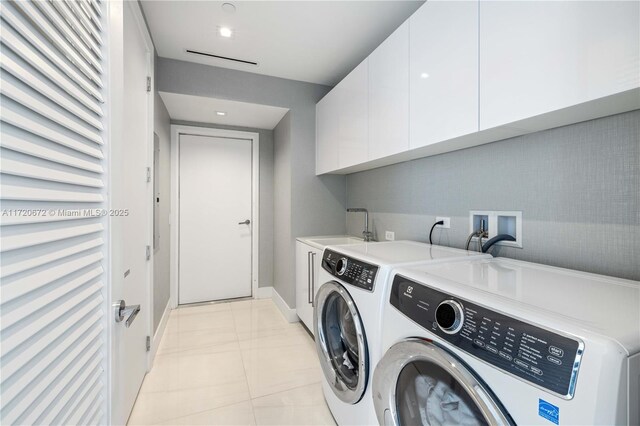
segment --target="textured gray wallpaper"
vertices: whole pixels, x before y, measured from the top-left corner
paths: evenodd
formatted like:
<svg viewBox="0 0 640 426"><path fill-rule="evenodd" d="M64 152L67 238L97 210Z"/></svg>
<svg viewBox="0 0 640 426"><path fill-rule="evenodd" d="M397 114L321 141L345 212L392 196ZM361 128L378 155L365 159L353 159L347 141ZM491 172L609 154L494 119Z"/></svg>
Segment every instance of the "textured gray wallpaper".
<svg viewBox="0 0 640 426"><path fill-rule="evenodd" d="M455 247L462 247L468 234L469 210L521 210L523 217L523 249L495 246L492 254L636 280L640 279L640 110L630 112L505 140L486 145L348 175L347 180L347 203L349 207L366 207L371 213L370 218L378 239L383 239L385 230L394 231L396 239L428 240L428 230L437 216L451 216L451 230L434 231L434 242ZM359 235L362 230L362 215L350 213L347 217L347 229L350 234Z"/></svg>

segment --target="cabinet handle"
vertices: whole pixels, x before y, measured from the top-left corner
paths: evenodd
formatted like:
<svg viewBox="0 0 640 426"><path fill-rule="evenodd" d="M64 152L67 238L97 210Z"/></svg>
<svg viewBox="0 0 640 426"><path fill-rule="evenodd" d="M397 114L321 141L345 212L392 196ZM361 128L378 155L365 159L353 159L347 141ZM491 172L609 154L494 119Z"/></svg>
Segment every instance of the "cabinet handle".
<svg viewBox="0 0 640 426"><path fill-rule="evenodd" d="M313 303L311 297L311 277L313 272L311 266L311 258L312 252L308 250L308 295L307 302L311 304Z"/></svg>
<svg viewBox="0 0 640 426"><path fill-rule="evenodd" d="M311 258L311 304L313 308L315 306L314 303L315 283L315 277L314 273L315 267L315 259L316 253L312 251Z"/></svg>

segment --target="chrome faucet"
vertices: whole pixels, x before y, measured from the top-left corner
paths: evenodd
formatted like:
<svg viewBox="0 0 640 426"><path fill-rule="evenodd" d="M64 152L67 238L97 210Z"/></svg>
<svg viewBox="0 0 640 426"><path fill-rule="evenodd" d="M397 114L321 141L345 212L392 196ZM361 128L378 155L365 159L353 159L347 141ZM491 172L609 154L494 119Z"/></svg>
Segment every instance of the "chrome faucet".
<svg viewBox="0 0 640 426"><path fill-rule="evenodd" d="M364 241L367 242L372 241L372 238L373 234L368 229L368 213L367 209L361 208L349 208L348 207L347 212L360 212L364 213L364 230L362 234L363 236Z"/></svg>

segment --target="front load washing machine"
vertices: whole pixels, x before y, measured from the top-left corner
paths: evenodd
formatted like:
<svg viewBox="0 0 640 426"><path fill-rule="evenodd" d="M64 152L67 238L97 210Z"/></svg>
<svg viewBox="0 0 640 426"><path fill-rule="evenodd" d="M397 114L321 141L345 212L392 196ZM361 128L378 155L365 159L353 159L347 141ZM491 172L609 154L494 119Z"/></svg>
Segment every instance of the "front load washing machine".
<svg viewBox="0 0 640 426"><path fill-rule="evenodd" d="M495 258L395 270L386 297L382 338L385 353L375 370L373 380L373 399L378 420L385 425L444 424L608 424L639 424L640 417L640 283L502 258Z"/></svg>
<svg viewBox="0 0 640 426"><path fill-rule="evenodd" d="M490 255L409 241L364 243L356 245L327 247L323 254L319 282L323 283L317 292L314 311L314 327L317 351L324 374L323 389L325 398L338 425L377 424L371 393L371 374L382 353L380 334L383 298L389 273L393 266L404 264L450 262L477 257L490 258Z"/></svg>

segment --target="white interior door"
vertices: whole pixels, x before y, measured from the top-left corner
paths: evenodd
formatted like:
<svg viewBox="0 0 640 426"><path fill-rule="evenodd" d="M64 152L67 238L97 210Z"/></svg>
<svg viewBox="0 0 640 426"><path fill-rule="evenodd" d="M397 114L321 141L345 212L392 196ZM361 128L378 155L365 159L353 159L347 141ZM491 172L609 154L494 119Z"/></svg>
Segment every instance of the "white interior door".
<svg viewBox="0 0 640 426"><path fill-rule="evenodd" d="M113 352L112 375L112 424L123 424L127 421L147 369L146 335L150 335L150 301L151 261L147 256L147 246L151 246L152 183L148 181L147 168L150 164L151 146L150 110L152 94L147 92L146 81L151 69L151 54L149 41L143 36L144 29L138 4L133 2L124 2L123 11L123 93L122 114L123 120L122 135L114 138L112 148L112 215L111 219L112 243L112 301L124 300L127 306L140 306L140 312L130 324L126 324L132 313L127 312L121 322L114 323L112 329Z"/></svg>
<svg viewBox="0 0 640 426"><path fill-rule="evenodd" d="M251 296L252 176L252 142L249 140L189 135L180 135L179 146L179 207L180 211L179 236L179 303L184 304L216 300Z"/></svg>

